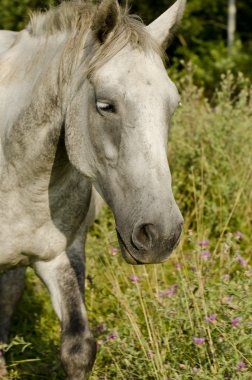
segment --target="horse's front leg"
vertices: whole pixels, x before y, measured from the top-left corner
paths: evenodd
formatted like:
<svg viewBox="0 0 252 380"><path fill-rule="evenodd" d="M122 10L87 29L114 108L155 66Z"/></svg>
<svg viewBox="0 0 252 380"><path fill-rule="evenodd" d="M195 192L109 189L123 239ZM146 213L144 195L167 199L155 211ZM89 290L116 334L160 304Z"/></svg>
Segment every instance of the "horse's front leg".
<svg viewBox="0 0 252 380"><path fill-rule="evenodd" d="M16 268L0 275L0 344L7 344L8 342L9 331L13 314L14 314L15 308L22 295L24 289L25 281L25 268ZM7 376L7 372L4 355L4 350L0 347L0 379L6 378L4 377Z"/></svg>
<svg viewBox="0 0 252 380"><path fill-rule="evenodd" d="M44 282L48 288L51 295L53 305L58 316L61 322L62 333L61 350L61 358L63 367L68 376L69 380L87 380L95 360L96 352L96 343L89 329L83 297L84 289L84 259L83 246L77 243L66 252L49 262L37 262L34 266L36 272Z"/></svg>

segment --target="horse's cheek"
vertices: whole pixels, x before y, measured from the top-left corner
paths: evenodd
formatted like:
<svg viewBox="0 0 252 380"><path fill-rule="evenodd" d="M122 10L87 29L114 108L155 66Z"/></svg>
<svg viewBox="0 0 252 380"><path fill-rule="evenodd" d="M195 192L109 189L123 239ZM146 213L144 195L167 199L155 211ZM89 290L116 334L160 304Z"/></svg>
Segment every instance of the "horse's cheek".
<svg viewBox="0 0 252 380"><path fill-rule="evenodd" d="M108 117L109 121L100 116L91 115L90 126L90 136L92 140L98 162L102 165L107 166L116 166L118 159L119 152L120 148L121 138L121 123L119 118L115 117Z"/></svg>

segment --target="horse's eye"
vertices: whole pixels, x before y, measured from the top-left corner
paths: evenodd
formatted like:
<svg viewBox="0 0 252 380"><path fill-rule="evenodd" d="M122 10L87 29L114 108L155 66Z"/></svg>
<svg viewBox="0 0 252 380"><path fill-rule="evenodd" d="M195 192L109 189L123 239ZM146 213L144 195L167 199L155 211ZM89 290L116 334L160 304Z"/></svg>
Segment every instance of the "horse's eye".
<svg viewBox="0 0 252 380"><path fill-rule="evenodd" d="M105 112L108 113L114 113L115 111L115 109L113 105L109 103L105 102L97 101L96 103L96 107L98 111L98 112L105 113Z"/></svg>

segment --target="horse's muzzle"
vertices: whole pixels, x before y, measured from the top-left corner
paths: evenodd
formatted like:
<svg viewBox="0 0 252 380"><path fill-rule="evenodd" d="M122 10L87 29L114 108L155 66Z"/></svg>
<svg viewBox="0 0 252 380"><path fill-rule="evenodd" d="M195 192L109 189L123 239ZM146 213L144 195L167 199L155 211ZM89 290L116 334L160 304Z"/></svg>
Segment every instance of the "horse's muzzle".
<svg viewBox="0 0 252 380"><path fill-rule="evenodd" d="M143 264L160 263L166 261L174 249L178 245L182 231L183 222L181 220L170 232L169 236L164 236L160 231L162 229L157 227L153 224L136 224L131 235L131 238L128 244L127 244L118 230L117 231L118 240L121 248L122 254L127 263L135 265Z"/></svg>

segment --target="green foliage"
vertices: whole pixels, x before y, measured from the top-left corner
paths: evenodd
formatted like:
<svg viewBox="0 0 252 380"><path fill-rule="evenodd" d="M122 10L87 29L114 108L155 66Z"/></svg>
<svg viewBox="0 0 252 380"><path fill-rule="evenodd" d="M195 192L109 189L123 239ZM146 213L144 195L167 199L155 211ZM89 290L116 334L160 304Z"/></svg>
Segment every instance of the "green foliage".
<svg viewBox="0 0 252 380"><path fill-rule="evenodd" d="M252 110L251 98L252 90L250 82L241 74L235 79L231 72L222 76L222 80L212 100L212 105L203 95L203 90L196 87L192 81L193 75L193 67L189 65L187 75L180 80L179 86L181 90L183 107L176 115L171 133L170 154L171 168L174 175L173 181L175 193L181 207L188 213L194 213L190 216L194 221L196 215L202 225L207 224L210 233L219 233L226 228L248 228L247 233L251 227L250 221L252 220L251 208L247 207L248 200L251 199L251 191L252 185L251 168L252 132L251 124ZM235 206L232 217L227 226L228 218ZM245 219L244 211L246 208L250 211Z"/></svg>
<svg viewBox="0 0 252 380"><path fill-rule="evenodd" d="M29 21L29 15L32 11L39 10L45 10L50 6L55 5L61 1L53 0L22 0L22 2L15 0L9 1L11 0L1 0L0 5L0 29L15 30L21 30L26 26Z"/></svg>
<svg viewBox="0 0 252 380"><path fill-rule="evenodd" d="M220 75L227 70L231 70L235 73L242 71L246 76L251 77L252 55L252 33L250 25L252 17L252 9L248 2L244 0L237 1L237 31L236 42L231 51L227 50L227 0L191 0L187 2L186 13L177 37L168 52L171 64L178 69L182 70L181 60L186 62L191 61L196 65L195 80L198 85L204 84L206 88L206 93L211 95L214 91L216 82L219 81ZM55 5L61 2L60 0L24 0L21 2L17 0L2 0L0 4L0 29L7 29L20 30L26 25L29 19L29 13L37 9L44 10L51 5ZM143 20L147 24L157 17L171 5L173 4L174 0L159 0L155 2L148 0L131 0L131 12L135 13L141 16Z"/></svg>
<svg viewBox="0 0 252 380"><path fill-rule="evenodd" d="M219 81L221 73L231 70L235 73L241 71L247 76L251 78L252 54L252 33L250 25L252 14L251 8L245 0L237 1L237 27L236 42L231 51L227 50L227 18L228 0L191 0L187 2L186 13L176 39L173 44L168 50L168 54L171 66L175 67L182 71L181 59L186 62L192 61L198 69L195 72L195 80L198 85L204 85L206 89L206 93L211 95L214 91L216 83ZM149 0L132 1L132 10L136 13L141 15L144 21L150 22L171 5L172 1L168 0L159 1L154 3Z"/></svg>
<svg viewBox="0 0 252 380"><path fill-rule="evenodd" d="M242 75L235 79L231 73L224 75L211 105L203 96L203 90L196 87L193 81L193 70L189 66L187 75L180 83L183 105L176 113L170 137L169 158L173 173L173 186L176 198L185 218L185 225L181 244L165 265L133 267L124 262L118 248L112 215L106 206L89 233L87 243L87 270L86 299L90 323L99 345L97 360L90 380L112 379L121 380L189 380L193 379L208 380L229 378L239 380L250 380L252 375L251 293L252 289L251 244L252 196L250 157L252 149L251 128L251 85ZM11 380L49 378L53 380L64 378L59 362L59 326L44 287L29 270L27 290L14 321L11 344L7 353ZM138 281L130 280L131 275L138 276Z"/></svg>
<svg viewBox="0 0 252 380"><path fill-rule="evenodd" d="M210 97L212 96L223 72L232 71L236 76L239 72L243 72L247 77L251 77L251 71L252 57L251 52L247 51L242 43L242 41L237 39L231 51L229 53L224 40L216 41L209 41L208 43L199 45L189 50L184 48L179 47L176 52L176 54L172 60L171 70L175 72L180 72L182 77L185 75L184 66L184 62L190 62L194 67L194 74L195 82L200 86L204 86L206 95Z"/></svg>

